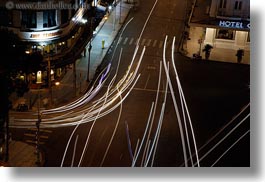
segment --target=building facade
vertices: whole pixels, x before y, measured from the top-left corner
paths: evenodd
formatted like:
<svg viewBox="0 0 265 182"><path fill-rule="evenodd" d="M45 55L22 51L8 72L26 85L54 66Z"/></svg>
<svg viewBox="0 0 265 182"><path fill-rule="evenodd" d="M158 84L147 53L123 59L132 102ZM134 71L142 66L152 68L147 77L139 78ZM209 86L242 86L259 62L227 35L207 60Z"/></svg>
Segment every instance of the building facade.
<svg viewBox="0 0 265 182"><path fill-rule="evenodd" d="M7 29L17 35L25 47L26 49L25 54L32 54L37 52L43 55L43 69L31 74L29 80L34 84L38 82L47 82L50 72L52 81L64 73L66 66L74 62L82 52L93 34L94 24L95 8L98 2L97 0L40 0L13 0L11 1L0 1L0 27ZM41 78L36 78L41 75Z"/></svg>
<svg viewBox="0 0 265 182"><path fill-rule="evenodd" d="M250 50L250 0L209 0L201 1L199 0L195 3L197 7L195 6L190 20L188 25L195 27L203 27L204 31L201 37L202 41L204 45L209 44L215 48L219 48L235 50L242 49L248 51Z"/></svg>

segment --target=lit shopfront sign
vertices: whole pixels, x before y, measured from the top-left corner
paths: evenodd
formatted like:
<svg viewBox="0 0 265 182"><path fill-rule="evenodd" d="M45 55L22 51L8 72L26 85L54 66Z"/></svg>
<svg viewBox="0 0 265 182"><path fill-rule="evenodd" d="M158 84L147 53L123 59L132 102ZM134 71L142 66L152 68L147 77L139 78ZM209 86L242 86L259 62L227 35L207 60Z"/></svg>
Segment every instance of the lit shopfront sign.
<svg viewBox="0 0 265 182"><path fill-rule="evenodd" d="M246 22L234 21L220 20L219 22L219 26L222 27L232 28L243 29L250 29L250 25L249 21L247 24Z"/></svg>
<svg viewBox="0 0 265 182"><path fill-rule="evenodd" d="M61 35L62 33L62 31L56 31L58 32L53 32L47 33L43 32L45 33L31 33L30 36L31 39L44 39L49 38L47 39L57 37Z"/></svg>

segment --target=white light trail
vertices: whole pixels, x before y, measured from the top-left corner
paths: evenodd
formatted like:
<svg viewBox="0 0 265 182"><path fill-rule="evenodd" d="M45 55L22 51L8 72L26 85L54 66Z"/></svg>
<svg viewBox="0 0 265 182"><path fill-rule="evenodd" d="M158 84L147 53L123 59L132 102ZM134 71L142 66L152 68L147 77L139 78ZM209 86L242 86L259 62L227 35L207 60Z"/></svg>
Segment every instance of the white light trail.
<svg viewBox="0 0 265 182"><path fill-rule="evenodd" d="M230 131L227 135L224 136L226 137L224 137L215 145L209 150L208 151L207 153L202 156L199 160L200 161L201 161L206 157L207 157L209 153L210 153L221 143L233 132L250 116L250 114L249 114L243 119L231 130Z"/></svg>
<svg viewBox="0 0 265 182"><path fill-rule="evenodd" d="M157 148L160 135L161 130L159 130L158 137L158 139L156 141L154 152L151 163L151 167L153 167L153 165L156 153ZM168 79L166 79L166 85L164 99L165 107L166 105L167 98L168 84ZM167 65L168 67L168 71L169 69L169 64ZM162 63L160 60L160 65ZM162 125L161 126L162 128Z"/></svg>
<svg viewBox="0 0 265 182"><path fill-rule="evenodd" d="M162 108L160 115L160 117L156 132L154 140L148 156L146 161L144 165L144 167L147 167L148 164L150 159L155 145L157 140L158 140L159 132L161 129L162 124L163 120L165 107L165 103L163 103Z"/></svg>
<svg viewBox="0 0 265 182"><path fill-rule="evenodd" d="M212 167L217 163L218 163L221 158L231 149L242 139L249 133L250 133L250 130L249 130L246 132L237 140L222 154L211 166Z"/></svg>
<svg viewBox="0 0 265 182"><path fill-rule="evenodd" d="M181 122L181 120L177 104L176 99L174 94L174 90L172 84L169 74L169 70L167 70L166 61L166 49L167 39L168 35L167 37L166 35L164 43L163 56L163 61L164 67L166 74L168 80L169 86L171 93L172 98L175 110L176 113L179 126L180 133L182 145L184 158L185 166L186 168L188 165L187 160L186 147L184 137L183 130Z"/></svg>
<svg viewBox="0 0 265 182"><path fill-rule="evenodd" d="M154 122L156 111L158 101L159 93L160 86L161 80L162 68L161 64L162 65L161 61L160 63L159 76L157 88L155 103L154 108L154 112L153 112L151 121L149 131L147 138L147 140L148 142L151 134L152 128ZM146 151L147 147L147 143L146 143L143 154L143 156L145 156ZM143 164L145 159L144 158L144 157L142 158L141 167Z"/></svg>
<svg viewBox="0 0 265 182"><path fill-rule="evenodd" d="M191 130L194 147L195 150L198 167L200 167L198 153L196 141L194 133L193 126L191 120L191 119L188 108L187 106L185 97L183 91L178 74L175 64L174 54L175 46L175 38L174 36L172 44L171 59L173 66L174 71L175 73L178 86L178 88L180 96L181 103L183 114L184 121L186 134L188 147L189 148L189 152L192 165L193 167L193 162L191 149L190 145L188 132L187 129L186 119L184 110L183 103L184 102L185 107L187 114L189 123Z"/></svg>
<svg viewBox="0 0 265 182"><path fill-rule="evenodd" d="M134 167L136 163L141 150L143 144L145 139L146 133L147 135L148 128L150 123L153 110L154 104L154 103L153 101L151 107L148 120L146 126L142 140L139 148L136 154L136 156L135 156L133 161L131 167Z"/></svg>

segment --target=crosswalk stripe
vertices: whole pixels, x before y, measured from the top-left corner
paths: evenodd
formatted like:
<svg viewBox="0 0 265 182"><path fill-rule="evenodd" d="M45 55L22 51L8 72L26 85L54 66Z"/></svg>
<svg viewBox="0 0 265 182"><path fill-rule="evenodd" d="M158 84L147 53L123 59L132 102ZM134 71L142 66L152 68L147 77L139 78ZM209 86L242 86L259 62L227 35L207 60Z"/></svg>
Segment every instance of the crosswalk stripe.
<svg viewBox="0 0 265 182"><path fill-rule="evenodd" d="M128 39L128 37L126 37L123 43L125 45L127 43Z"/></svg>
<svg viewBox="0 0 265 182"><path fill-rule="evenodd" d="M137 38L135 42L135 44L136 46L139 41L139 38Z"/></svg>
<svg viewBox="0 0 265 182"><path fill-rule="evenodd" d="M153 43L153 47L155 47L157 43L157 41L156 39Z"/></svg>
<svg viewBox="0 0 265 182"><path fill-rule="evenodd" d="M150 46L152 39L149 39L146 46L148 46L146 47Z"/></svg>
<svg viewBox="0 0 265 182"><path fill-rule="evenodd" d="M31 143L36 144L36 141L30 140L26 140L26 143ZM39 142L39 144L43 145L45 143L43 142Z"/></svg>
<svg viewBox="0 0 265 182"><path fill-rule="evenodd" d="M120 44L123 38L121 37L120 36L118 43L119 44Z"/></svg>
<svg viewBox="0 0 265 182"><path fill-rule="evenodd" d="M52 133L52 131L50 130L40 129L40 132ZM27 130L33 131L37 131L37 128L30 128Z"/></svg>
<svg viewBox="0 0 265 182"><path fill-rule="evenodd" d="M130 42L129 43L130 46L133 42L134 38L131 38Z"/></svg>
<svg viewBox="0 0 265 182"><path fill-rule="evenodd" d="M36 137L36 134L33 134L25 133L24 136L35 137ZM40 135L40 138L48 139L48 136Z"/></svg>
<svg viewBox="0 0 265 182"><path fill-rule="evenodd" d="M143 47L144 43L145 45L146 39L143 39L141 44Z"/></svg>

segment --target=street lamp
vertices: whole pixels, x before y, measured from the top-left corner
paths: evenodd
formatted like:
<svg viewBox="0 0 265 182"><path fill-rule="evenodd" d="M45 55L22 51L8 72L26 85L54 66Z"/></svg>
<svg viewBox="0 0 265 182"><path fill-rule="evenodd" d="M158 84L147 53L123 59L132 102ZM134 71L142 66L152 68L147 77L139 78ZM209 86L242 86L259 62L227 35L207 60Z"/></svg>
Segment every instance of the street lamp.
<svg viewBox="0 0 265 182"><path fill-rule="evenodd" d="M91 41L90 39L88 50L88 54L89 52L88 57L88 65L87 78L87 82L91 81L90 80L89 78L90 70L89 72L90 66L90 56L92 47L91 42ZM91 36L91 38L92 38L92 37Z"/></svg>

